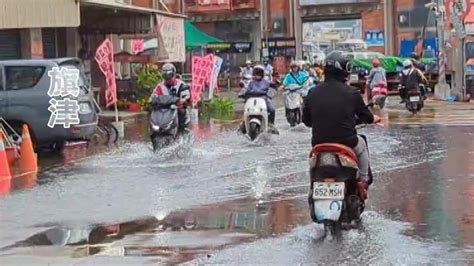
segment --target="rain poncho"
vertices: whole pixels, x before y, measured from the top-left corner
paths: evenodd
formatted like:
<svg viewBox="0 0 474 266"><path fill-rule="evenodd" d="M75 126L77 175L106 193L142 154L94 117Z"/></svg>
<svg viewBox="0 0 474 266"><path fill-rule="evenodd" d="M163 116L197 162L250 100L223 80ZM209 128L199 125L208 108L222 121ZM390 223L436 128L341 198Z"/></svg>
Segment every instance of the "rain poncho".
<svg viewBox="0 0 474 266"><path fill-rule="evenodd" d="M283 82L283 85L288 86L286 85L296 84L301 86L305 84L309 77L308 78L308 73L304 71L299 71L298 74L295 74L291 72L285 75Z"/></svg>
<svg viewBox="0 0 474 266"><path fill-rule="evenodd" d="M384 68L380 67L375 67L370 70L370 71L368 79L370 83L369 84L370 88L372 88L374 87L381 82L385 82L383 83L387 84L386 76L386 72Z"/></svg>

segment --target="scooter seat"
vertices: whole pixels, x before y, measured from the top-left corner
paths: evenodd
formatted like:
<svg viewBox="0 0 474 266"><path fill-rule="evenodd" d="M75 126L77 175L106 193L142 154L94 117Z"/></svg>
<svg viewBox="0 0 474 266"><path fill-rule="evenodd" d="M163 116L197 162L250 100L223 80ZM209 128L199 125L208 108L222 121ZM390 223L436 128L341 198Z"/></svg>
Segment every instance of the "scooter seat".
<svg viewBox="0 0 474 266"><path fill-rule="evenodd" d="M314 146L310 152L309 157L311 158L315 156L317 156L317 154L330 152L333 153L344 155L348 157L352 160L356 162L358 161L357 155L355 153L352 148L349 147L341 144L335 143L322 143L324 144L319 144Z"/></svg>

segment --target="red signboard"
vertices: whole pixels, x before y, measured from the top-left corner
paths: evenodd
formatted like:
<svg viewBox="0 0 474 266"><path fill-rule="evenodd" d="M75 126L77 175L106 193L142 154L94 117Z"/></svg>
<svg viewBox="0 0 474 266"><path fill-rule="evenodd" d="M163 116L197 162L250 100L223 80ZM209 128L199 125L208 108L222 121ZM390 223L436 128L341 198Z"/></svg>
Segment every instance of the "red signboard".
<svg viewBox="0 0 474 266"><path fill-rule="evenodd" d="M186 7L186 11L191 12L199 12L218 11L222 11L231 10L231 0L186 0L185 3Z"/></svg>

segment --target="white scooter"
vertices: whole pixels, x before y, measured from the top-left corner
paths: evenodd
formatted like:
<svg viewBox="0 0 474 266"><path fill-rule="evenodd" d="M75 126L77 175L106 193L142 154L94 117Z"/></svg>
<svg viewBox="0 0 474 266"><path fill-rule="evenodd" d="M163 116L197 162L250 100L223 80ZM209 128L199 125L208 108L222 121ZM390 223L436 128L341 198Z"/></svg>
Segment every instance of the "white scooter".
<svg viewBox="0 0 474 266"><path fill-rule="evenodd" d="M266 95L247 95L241 94L238 96L245 99L244 112L244 117L245 133L248 138L252 141L256 140L262 133L267 132L269 128L268 123L268 116L266 100L265 99Z"/></svg>

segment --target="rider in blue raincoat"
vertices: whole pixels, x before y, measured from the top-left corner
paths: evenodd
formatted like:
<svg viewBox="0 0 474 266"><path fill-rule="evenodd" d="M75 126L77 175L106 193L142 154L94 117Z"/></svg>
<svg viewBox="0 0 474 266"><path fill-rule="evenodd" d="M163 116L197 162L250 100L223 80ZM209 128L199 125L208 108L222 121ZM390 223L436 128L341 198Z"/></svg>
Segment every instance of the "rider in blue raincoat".
<svg viewBox="0 0 474 266"><path fill-rule="evenodd" d="M309 77L307 72L302 70L297 62L293 61L290 65L290 70L285 76L283 80L283 84L285 87L289 85L295 84L299 86L305 87L307 86L305 86L309 78Z"/></svg>

